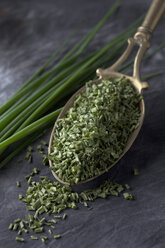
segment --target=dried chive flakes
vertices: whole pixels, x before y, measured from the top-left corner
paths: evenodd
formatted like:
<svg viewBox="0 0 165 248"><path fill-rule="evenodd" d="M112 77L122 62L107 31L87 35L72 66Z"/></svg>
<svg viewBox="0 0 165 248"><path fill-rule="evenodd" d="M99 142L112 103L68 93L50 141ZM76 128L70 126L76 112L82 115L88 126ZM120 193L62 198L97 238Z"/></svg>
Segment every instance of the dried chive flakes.
<svg viewBox="0 0 165 248"><path fill-rule="evenodd" d="M62 217L63 221L64 220L67 218L67 214L65 212Z"/></svg>
<svg viewBox="0 0 165 248"><path fill-rule="evenodd" d="M30 163L32 163L32 156L31 152L27 151L26 155L25 156L25 160L26 160Z"/></svg>
<svg viewBox="0 0 165 248"><path fill-rule="evenodd" d="M19 230L17 234L20 235L22 234L22 230Z"/></svg>
<svg viewBox="0 0 165 248"><path fill-rule="evenodd" d="M91 189L83 191L80 193L74 192L70 186L62 185L57 182L49 180L46 176L40 176L41 182L35 181L31 182L33 185L28 186L26 193L26 198L19 194L19 199L25 203L28 211L35 211L26 215L26 219L21 219L19 218L14 221L15 223L13 226L12 222L9 226L10 230L18 230L18 236L23 232L28 233L29 231L35 233L43 233L45 228L45 232L52 234L52 229L54 229L57 223L56 219L60 219L65 220L67 216L66 212L62 215L57 215L67 208L77 209L79 203L83 203L89 210L93 208L88 206L88 201L93 201L98 198L106 198L111 195L112 196L118 196L124 190L123 186L117 183L107 180L101 183L99 187L95 189ZM46 242L47 236L41 236L40 238L42 242ZM34 235L31 235L31 239L38 239L38 237ZM53 218L49 218L49 214L54 214ZM40 217L44 212L45 216L41 218ZM56 238L60 238L61 236L56 235L55 234ZM47 232L47 227L49 228Z"/></svg>
<svg viewBox="0 0 165 248"><path fill-rule="evenodd" d="M30 174L25 177L31 185L27 189L26 194L26 198L19 194L19 199L26 204L26 209L29 211L35 211L31 214L27 213L26 219L22 219L18 218L14 221L15 224L9 224L9 230L15 230L19 229L17 233L19 236L22 232L26 233L30 232L37 233L44 233L44 228L46 225L45 231L52 235L52 229L54 229L58 219L66 220L68 214L64 213L63 215L57 215L67 208L77 209L80 202L90 210L93 208L88 206L88 202L93 201L98 198L106 198L111 195L112 196L119 196L121 192L123 192L125 188L128 189L127 185L124 187L120 184L113 182L109 180L102 182L98 188L86 190L79 193L73 191L71 187L66 185L62 185L57 182L49 180L46 176L39 176L41 182L36 181L32 181L32 177L40 171L35 167ZM133 196L127 192L122 194L126 200L132 200ZM45 243L48 238L47 236L40 236L41 242ZM62 236L58 234L53 236L56 240ZM25 240L16 236L16 240L22 242ZM31 239L38 239L38 237L34 235L30 235ZM48 216L51 214L55 214L51 220ZM45 216L41 218L40 217L44 212Z"/></svg>
<svg viewBox="0 0 165 248"><path fill-rule="evenodd" d="M132 188L127 184L125 184L125 188L129 190L130 189Z"/></svg>
<svg viewBox="0 0 165 248"><path fill-rule="evenodd" d="M61 235L54 235L54 239L58 239L61 238Z"/></svg>
<svg viewBox="0 0 165 248"><path fill-rule="evenodd" d="M8 228L9 230L13 230L13 224L11 222Z"/></svg>
<svg viewBox="0 0 165 248"><path fill-rule="evenodd" d="M133 200L134 198L130 193L126 192L124 194L123 192L123 197L127 200Z"/></svg>
<svg viewBox="0 0 165 248"><path fill-rule="evenodd" d="M134 168L133 173L135 176L139 175L139 170L136 168Z"/></svg>
<svg viewBox="0 0 165 248"><path fill-rule="evenodd" d="M21 221L20 217L19 219L18 217L17 219L13 221L16 223L17 223Z"/></svg>
<svg viewBox="0 0 165 248"><path fill-rule="evenodd" d="M123 151L130 135L139 125L140 110L139 103L142 98L135 90L128 79L124 78L119 79L103 80L96 84L91 81L86 84L86 90L77 96L73 106L68 111L65 117L57 121L56 130L55 130L51 154L49 156L53 163L53 165L51 169L55 171L60 179L71 184L76 184L80 181L83 181L98 175L119 158Z"/></svg>
<svg viewBox="0 0 165 248"><path fill-rule="evenodd" d="M16 241L23 242L24 242L24 238L18 237L16 237Z"/></svg>
<svg viewBox="0 0 165 248"><path fill-rule="evenodd" d="M13 229L15 232L18 228L18 224L16 224L18 223L14 224Z"/></svg>
<svg viewBox="0 0 165 248"><path fill-rule="evenodd" d="M32 240L38 240L38 238L39 237L32 235L30 236Z"/></svg>

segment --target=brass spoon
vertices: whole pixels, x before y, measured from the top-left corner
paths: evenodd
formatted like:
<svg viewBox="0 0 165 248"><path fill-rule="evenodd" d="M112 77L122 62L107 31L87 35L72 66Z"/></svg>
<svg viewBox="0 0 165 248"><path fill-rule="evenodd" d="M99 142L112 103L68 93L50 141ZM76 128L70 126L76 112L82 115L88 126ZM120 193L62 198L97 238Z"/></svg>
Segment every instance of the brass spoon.
<svg viewBox="0 0 165 248"><path fill-rule="evenodd" d="M137 30L134 36L128 39L128 45L125 51L117 61L110 67L104 70L98 68L96 72L99 77L99 79L93 81L93 83L98 83L101 79L114 78L126 77L132 84L138 93L142 95L142 90L148 88L149 86L147 82L142 82L140 75L140 67L143 56L146 51L150 46L149 40L153 31L164 13L165 9L165 0L153 0L152 3L142 24ZM124 74L117 72L118 67L126 60L132 51L135 45L138 45L139 47L137 54L134 61L133 76L124 75ZM145 109L144 100L142 99L140 103L141 117L140 115L139 121L140 125L131 135L128 140L127 144L120 157L111 165L107 168L108 170L117 163L124 155L129 149L138 135L144 119ZM76 97L81 92L85 90L85 86L81 87L69 100L65 105L63 109L57 119L53 128L51 135L49 144L48 153L49 154L51 153L52 149L53 138L56 127L56 123L58 119L64 118L68 110L72 107ZM69 185L69 183L61 180L56 173L52 170L54 177L61 183ZM77 184L85 183L94 179L99 176L96 176L80 182ZM52 166L52 162L53 161L49 160L50 167ZM106 172L107 170L101 172L100 175Z"/></svg>

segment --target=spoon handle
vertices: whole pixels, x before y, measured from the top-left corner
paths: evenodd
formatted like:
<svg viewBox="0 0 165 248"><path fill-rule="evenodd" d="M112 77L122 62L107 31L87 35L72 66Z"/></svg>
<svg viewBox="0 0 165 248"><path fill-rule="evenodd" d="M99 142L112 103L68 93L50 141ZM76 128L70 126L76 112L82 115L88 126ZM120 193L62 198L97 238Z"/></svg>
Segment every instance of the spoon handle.
<svg viewBox="0 0 165 248"><path fill-rule="evenodd" d="M149 40L153 32L159 21L163 15L165 11L165 0L153 0L148 11L144 20L142 24L138 29L137 32L134 37L137 39L140 36L145 36L146 39Z"/></svg>
<svg viewBox="0 0 165 248"><path fill-rule="evenodd" d="M157 25L159 21L163 15L165 11L165 0L153 0L148 11L144 20L142 24L137 30L137 31L134 36L134 39L135 43L139 44L139 49L136 56L134 61L133 76L139 81L141 81L140 72L140 68L142 59L146 51L150 46L150 42L149 41L151 37L152 33ZM148 88L148 83L144 82L146 83L143 83L143 88Z"/></svg>
<svg viewBox="0 0 165 248"><path fill-rule="evenodd" d="M138 45L139 47L134 61L133 72L133 78L140 83L139 86L139 91L141 91L141 89L148 88L149 86L147 82L142 82L141 80L140 69L142 60L144 55L146 51L150 46L150 40L151 36L159 21L163 15L165 11L165 0L152 0L152 2L147 13L145 18L142 24L137 30L137 31L132 38L131 36L128 40L128 44L127 48L117 61L110 67L106 69L102 70L100 68L96 70L97 75L101 78L103 74L105 75L117 71L119 67L120 66L127 60L132 51L134 47L134 46Z"/></svg>

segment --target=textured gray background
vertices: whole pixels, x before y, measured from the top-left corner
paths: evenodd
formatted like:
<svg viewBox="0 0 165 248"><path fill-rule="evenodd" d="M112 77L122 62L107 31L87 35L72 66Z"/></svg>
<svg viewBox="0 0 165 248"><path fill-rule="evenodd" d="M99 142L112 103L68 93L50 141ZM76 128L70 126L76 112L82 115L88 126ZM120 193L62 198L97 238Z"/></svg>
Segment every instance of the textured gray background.
<svg viewBox="0 0 165 248"><path fill-rule="evenodd" d="M149 80L150 89L144 93L146 108L145 120L141 132L131 149L121 161L110 172L88 186L94 186L104 178L109 177L121 183L129 183L132 187L132 192L135 197L135 201L126 201L122 198L111 197L105 200L99 199L90 205L94 207L92 211L82 208L76 211L68 210L68 219L58 225L57 230L64 237L60 240L50 240L46 247L71 248L77 247L82 248L90 247L101 248L165 248L165 242L165 130L165 73L156 78ZM78 39L94 26L112 4L113 0L53 0L14 0L0 0L0 104L7 100L23 83L49 56L75 29L80 28ZM24 176L30 172L34 166L41 169L41 174L53 178L49 170L42 166L40 156L34 151L34 162L30 165L25 162L18 164L17 160L26 156L24 151L0 171L0 248L23 247L37 248L46 246L39 241L28 241L24 244L17 244L15 240L15 233L8 232L8 224L18 217L23 217L26 213L24 206L17 198L20 192L24 193L27 187ZM146 10L151 1L137 0L123 0L121 7L115 15L106 24L93 43L93 49L104 44L125 28ZM150 60L146 61L143 66L143 75L159 71L164 71L165 63L165 48ZM152 42L152 47L150 51L164 41L164 35L165 19L163 19L156 30ZM132 168L139 168L140 175L136 177L131 174ZM22 188L18 189L15 184L18 179L22 182ZM45 139L49 140L50 130L45 135ZM34 147L40 142L35 142ZM83 189L78 186L78 190Z"/></svg>

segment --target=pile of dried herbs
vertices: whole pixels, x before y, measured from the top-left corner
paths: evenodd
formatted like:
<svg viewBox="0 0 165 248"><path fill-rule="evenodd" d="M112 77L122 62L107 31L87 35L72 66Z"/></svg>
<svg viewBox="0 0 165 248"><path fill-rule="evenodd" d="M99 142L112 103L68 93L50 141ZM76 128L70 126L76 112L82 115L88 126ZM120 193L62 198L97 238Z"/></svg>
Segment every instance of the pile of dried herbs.
<svg viewBox="0 0 165 248"><path fill-rule="evenodd" d="M132 195L124 191L128 189L128 185L123 186L120 184L107 180L100 184L99 188L86 190L80 193L74 192L71 187L62 185L57 182L50 181L46 176L40 176L41 182L37 181L33 181L32 178L34 175L39 173L39 169L35 168L30 174L25 177L30 185L27 189L25 198L22 194L19 194L19 199L26 204L26 208L28 212L24 219L20 218L15 219L12 223L9 224L9 230L16 231L16 241L23 242L27 239L27 234L31 239L36 240L42 240L40 241L45 242L53 237L56 239L61 238L61 236L56 229L58 222L67 219L67 213L59 214L64 210L68 208L77 209L81 203L90 210L93 209L88 206L88 202L91 202L98 198L106 198L111 195L112 196L119 196L123 192L123 197L126 199L131 200L133 199ZM31 179L29 183L29 181L29 175ZM126 198L124 194L127 194L127 198ZM16 186L20 187L20 184Z"/></svg>
<svg viewBox="0 0 165 248"><path fill-rule="evenodd" d="M123 151L130 135L139 125L140 110L139 103L142 97L135 90L127 78L123 78L117 79L103 80L96 84L91 81L87 83L85 91L78 95L73 105L73 107L69 109L65 117L57 121L56 129L54 135L52 151L50 158L53 162L52 170L56 172L60 179L71 184L75 184L98 175L105 170L119 158Z"/></svg>

